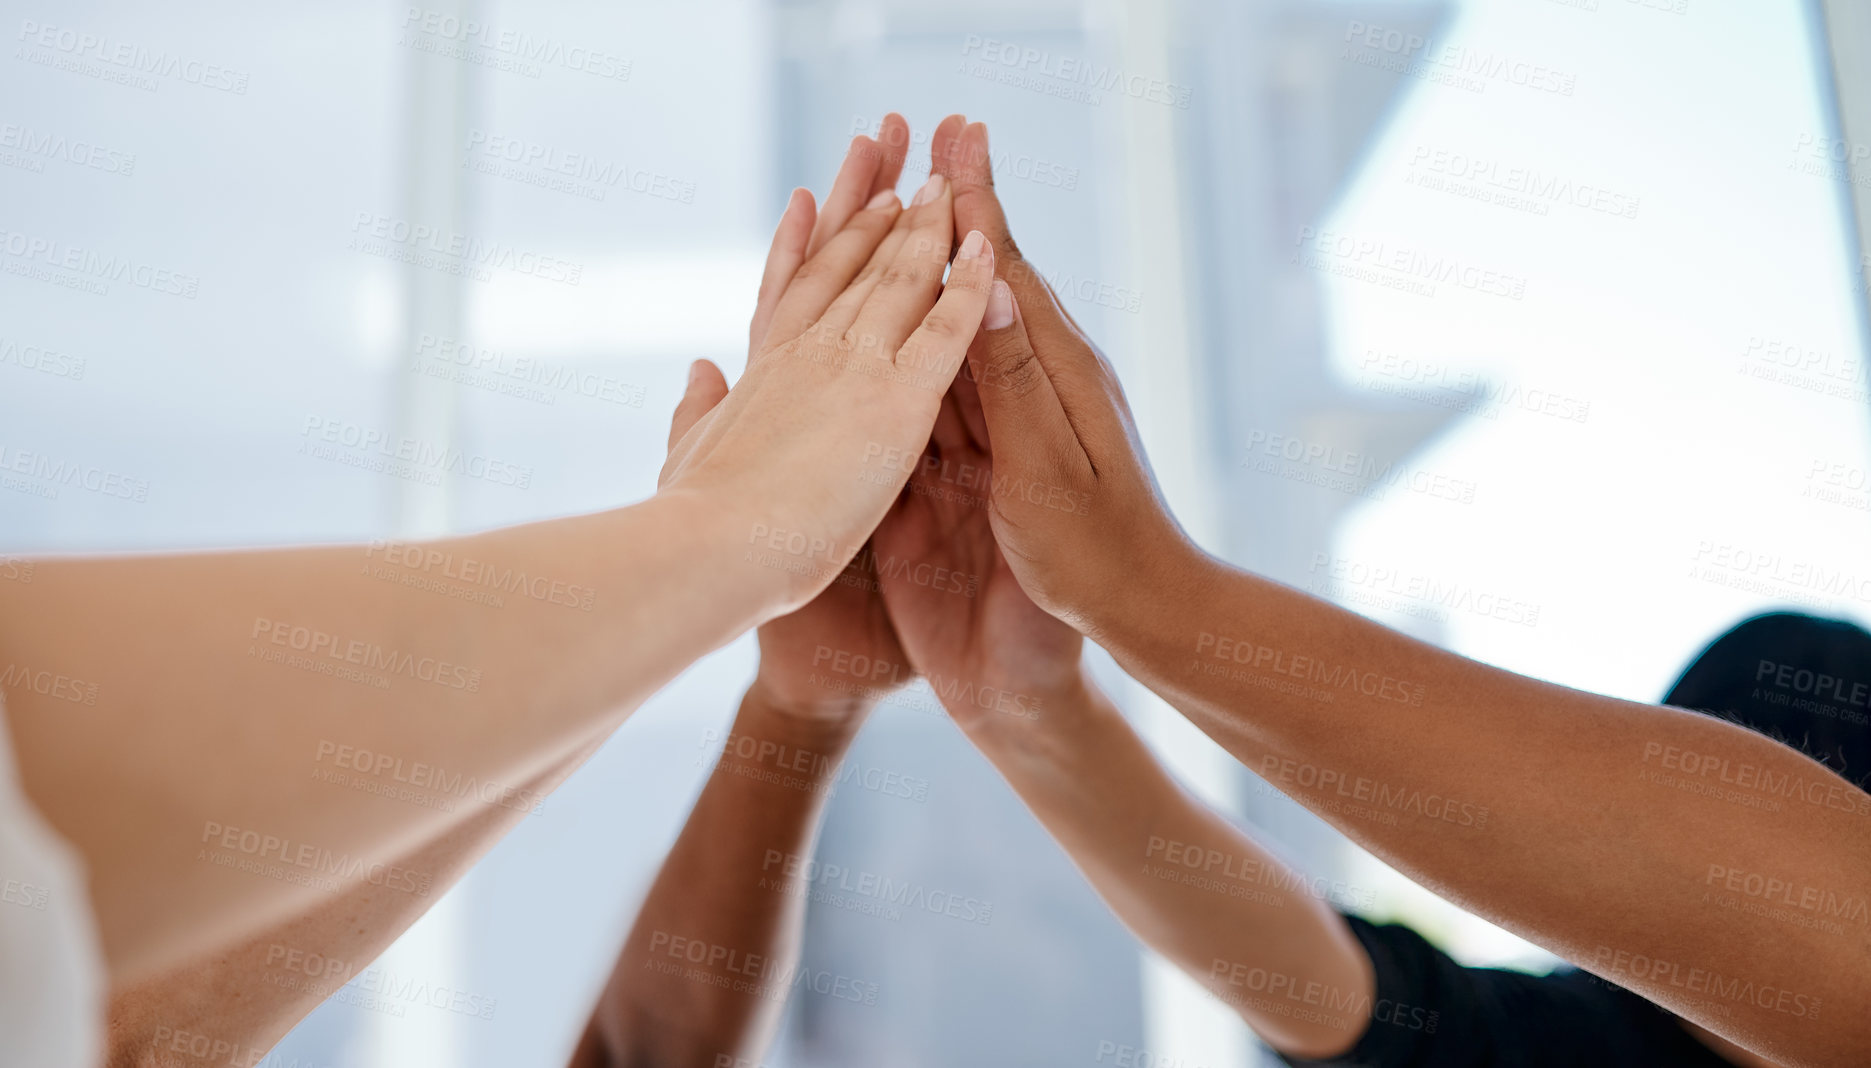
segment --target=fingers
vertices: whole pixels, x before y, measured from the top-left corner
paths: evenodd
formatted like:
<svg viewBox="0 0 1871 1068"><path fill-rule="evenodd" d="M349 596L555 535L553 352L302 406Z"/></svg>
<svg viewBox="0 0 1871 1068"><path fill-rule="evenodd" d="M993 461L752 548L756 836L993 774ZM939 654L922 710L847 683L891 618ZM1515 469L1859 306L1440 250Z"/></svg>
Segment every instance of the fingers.
<svg viewBox="0 0 1871 1068"><path fill-rule="evenodd" d="M993 243L1003 273L1021 259L1021 255L1011 236L1004 212L995 193L986 125L981 123L967 124L961 115L947 117L938 127L931 141L931 167L934 172L944 175L952 184L956 225L959 231L980 230Z"/></svg>
<svg viewBox="0 0 1871 1068"><path fill-rule="evenodd" d="M840 336L853 326L859 314L884 274L892 267L912 232L930 209L927 200L932 186L928 182L918 192L910 207L898 216L890 233L873 253L870 260L843 293L836 298L818 322L818 326L833 336ZM885 350L880 345L866 351L894 353L894 348Z"/></svg>
<svg viewBox="0 0 1871 1068"><path fill-rule="evenodd" d="M920 325L896 351L895 367L909 373L910 380L934 389L947 389L982 324L993 283L994 257L991 245L977 232L971 232L959 249L939 299L923 318ZM886 299L887 278L873 297L872 305ZM897 299L912 288L907 282L890 299ZM881 331L893 324L879 320L874 328ZM865 321L861 315L859 330Z"/></svg>
<svg viewBox="0 0 1871 1068"><path fill-rule="evenodd" d="M833 300L843 293L891 229L902 209L893 193L879 193L821 248L800 266L776 306L767 333L767 341L790 340L801 335L824 315Z"/></svg>
<svg viewBox="0 0 1871 1068"><path fill-rule="evenodd" d="M955 313L954 306L944 316L936 295L943 290L943 275L953 244L953 224L947 181L934 174L917 195L906 236L892 259L879 275L850 329L865 346L874 346L879 354L898 354L898 366L902 366L900 351L914 328L919 334L931 328L930 316L938 326L948 323ZM975 279L973 293L963 281L956 299L979 298L957 352L957 358L979 324L989 280L979 272L986 244L982 239L963 273ZM990 252L984 257L991 270L992 257ZM953 275L949 285L957 286Z"/></svg>
<svg viewBox="0 0 1871 1068"><path fill-rule="evenodd" d="M807 255L815 255L878 192L894 188L895 175L886 183L879 183L880 172L886 161L886 154L875 141L864 135L854 137L811 235ZM900 162L895 170L900 173Z"/></svg>
<svg viewBox="0 0 1871 1068"><path fill-rule="evenodd" d="M882 156L880 165L871 189L872 194L885 190L894 190L906 161L909 144L909 127L906 119L898 113L892 112L886 115L882 121L876 143Z"/></svg>
<svg viewBox="0 0 1871 1068"><path fill-rule="evenodd" d="M726 397L729 388L721 371L710 361L698 360L691 364L686 391L673 412L667 448L673 452L678 444L696 425L702 418Z"/></svg>
<svg viewBox="0 0 1871 1068"><path fill-rule="evenodd" d="M1006 281L995 279L980 331L966 355L997 469L1034 471L1083 453L1054 388L1036 356L1019 305Z"/></svg>
<svg viewBox="0 0 1871 1068"><path fill-rule="evenodd" d="M750 358L761 349L776 306L807 254L808 243L813 230L816 210L811 192L801 188L793 191L776 229L760 284L755 311L750 326Z"/></svg>

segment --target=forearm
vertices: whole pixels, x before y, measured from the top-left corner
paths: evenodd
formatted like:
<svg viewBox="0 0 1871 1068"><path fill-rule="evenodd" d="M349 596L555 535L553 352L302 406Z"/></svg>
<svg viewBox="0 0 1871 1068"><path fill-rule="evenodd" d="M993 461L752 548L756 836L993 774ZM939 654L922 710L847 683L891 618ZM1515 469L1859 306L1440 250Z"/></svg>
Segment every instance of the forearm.
<svg viewBox="0 0 1871 1068"><path fill-rule="evenodd" d="M1185 791L1166 771L1113 705L1088 680L1072 692L1046 698L1036 721L963 710L969 738L989 758L1110 906L1136 935L1228 1004L1272 1047L1293 1055L1322 1057L1342 1053L1354 1044L1369 1018L1373 982L1369 960L1343 921L1323 900L1307 892L1308 882Z"/></svg>
<svg viewBox="0 0 1871 1068"><path fill-rule="evenodd" d="M1871 887L1871 799L1797 751L1713 717L1584 693L1474 663L1277 584L1193 556L1169 562L1131 592L1127 613L1107 612L1095 636L1131 671L1256 772L1397 868L1454 901L1574 961L1757 1050L1830 1064L1871 1044L1871 1019L1844 1009L1871 999L1871 926L1849 922L1842 938L1816 925L1784 924L1771 911L1722 907L1710 873L1739 867L1836 900L1861 900Z"/></svg>
<svg viewBox="0 0 1871 1068"><path fill-rule="evenodd" d="M779 708L757 684L745 697L721 756L643 904L596 1009L575 1065L713 1067L720 1055L758 1060L777 1028L799 955L805 903L802 871L812 853L822 810L835 784L838 767L864 715L818 718Z"/></svg>
<svg viewBox="0 0 1871 1068"><path fill-rule="evenodd" d="M758 620L776 578L722 562L731 552L718 519L697 530L695 501L659 498L632 508L485 533L388 554L381 546L39 562L31 584L7 583L0 596L0 662L6 666L7 709L28 794L53 825L84 854L107 954L116 975L202 953L315 902L324 891L300 882L341 880L402 855L447 830L457 816L417 805L387 815L372 795L332 787L318 775L345 752L474 781L521 784L612 727L686 664ZM284 880L222 866L213 857L263 863L294 878Z"/></svg>
<svg viewBox="0 0 1871 1068"><path fill-rule="evenodd" d="M594 750L590 747L530 783L517 797L487 804L470 796L455 802L468 807L468 818L434 842L420 848L402 860L403 868L434 874L434 883L422 897L365 883L269 928L232 949L164 971L131 987L113 991L109 1008L109 1068L156 1068L193 1063L187 1051L200 1038L238 1064L257 1063L302 1019L346 983L358 978L417 918ZM384 807L401 803L382 798Z"/></svg>

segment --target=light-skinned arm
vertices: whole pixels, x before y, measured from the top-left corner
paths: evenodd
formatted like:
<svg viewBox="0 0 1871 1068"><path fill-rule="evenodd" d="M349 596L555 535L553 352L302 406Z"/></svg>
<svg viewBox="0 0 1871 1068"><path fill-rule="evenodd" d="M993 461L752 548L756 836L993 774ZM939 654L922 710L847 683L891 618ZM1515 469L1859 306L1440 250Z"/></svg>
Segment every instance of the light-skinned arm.
<svg viewBox="0 0 1871 1068"><path fill-rule="evenodd" d="M485 780L525 783L608 731L686 664L748 628L807 604L854 557L902 483L859 479L864 448L879 441L919 448L984 307L992 253L976 238L942 281L953 240L949 190L937 180L907 212L888 196L857 212L809 258L771 262L763 288L777 291L764 348L735 387L678 443L661 492L644 504L395 550L360 547L38 561L32 583L0 583L0 663L6 663L8 718L28 796L85 860L108 963L119 981L210 953L307 908L334 882L386 879L392 863L453 826L450 815L414 807L387 820L370 798L331 791L310 779L308 761L321 745L346 746ZM496 611L402 585L432 566L467 568L478 574L524 573L546 596L512 596ZM589 609L550 598L573 588L590 593Z"/></svg>
<svg viewBox="0 0 1871 1068"><path fill-rule="evenodd" d="M958 225L986 232L1000 252L997 269L1016 299L1013 321L982 333L970 355L1001 480L992 492L994 533L1015 575L1039 605L1107 648L1121 664L1252 769L1387 862L1448 899L1753 1051L1796 1065L1858 1064L1871 1046L1871 1016L1851 1008L1871 1003L1871 928L1851 926L1844 937L1705 902L1711 869L1737 867L1831 895L1863 895L1871 885L1871 797L1795 750L1713 717L1590 694L1477 663L1207 556L1180 530L1159 496L1114 372L1015 247L991 183L985 128L952 116L934 136L935 167L954 181ZM1048 489L1037 495L1010 491L1026 484ZM1058 506L1083 501L1085 516Z"/></svg>

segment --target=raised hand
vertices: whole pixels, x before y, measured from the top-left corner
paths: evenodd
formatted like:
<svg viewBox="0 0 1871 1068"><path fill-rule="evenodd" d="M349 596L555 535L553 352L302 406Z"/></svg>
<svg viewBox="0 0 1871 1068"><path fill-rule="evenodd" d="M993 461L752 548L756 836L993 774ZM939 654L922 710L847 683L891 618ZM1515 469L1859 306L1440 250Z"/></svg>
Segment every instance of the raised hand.
<svg viewBox="0 0 1871 1068"><path fill-rule="evenodd" d="M982 231L996 250L996 283L983 328L968 353L969 374L977 384L997 477L990 493L992 528L1008 563L1028 594L1045 610L1090 634L1124 578L1143 572L1170 547L1189 544L1163 502L1137 437L1134 423L1113 368L1062 307L1045 279L1025 261L1013 239L993 185L986 127L952 115L939 126L932 141L932 169L950 179L957 228Z"/></svg>
<svg viewBox="0 0 1871 1068"><path fill-rule="evenodd" d="M760 665L754 688L764 705L786 713L837 722L859 719L881 693L907 682L912 674L878 592L873 553L865 551L853 558L827 587L802 608L759 627ZM750 364L762 350L774 311L800 265L838 233L868 202L890 195L902 171L903 155L890 153L884 146L906 141L907 124L895 113L884 118L879 141L855 136L823 210L816 213L810 192L795 189L771 246L750 331ZM720 371L711 363L699 360L692 366L690 386L671 423L670 451L730 392ZM839 652L862 663L888 665L882 671L866 671L863 683L823 669Z"/></svg>
<svg viewBox="0 0 1871 1068"><path fill-rule="evenodd" d="M1029 721L1068 705L1084 684L1079 672L1081 635L1037 607L1023 591L996 544L990 517L990 496L997 476L987 449L987 433L973 382L958 376L937 417L929 445L920 455L875 456L877 465L913 469L904 493L873 536L880 559L917 562L929 570L889 567L882 574L882 591L892 622L916 671L925 676L956 722L971 732L1003 715ZM951 584L918 578L943 574L967 576L961 593Z"/></svg>
<svg viewBox="0 0 1871 1068"><path fill-rule="evenodd" d="M780 614L803 606L842 574L901 489L904 477L875 478L863 468L866 451L876 448L920 449L985 308L993 263L993 251L978 234L963 240L944 284L943 272L954 244L950 192L941 176L932 176L905 211L887 191L879 192L810 255L798 245L811 209L797 194L781 224L755 324L766 332L739 383L723 395L718 373L704 367L681 406L684 419L661 477L663 494L703 499L710 507L728 509L745 533L741 566L780 585Z"/></svg>

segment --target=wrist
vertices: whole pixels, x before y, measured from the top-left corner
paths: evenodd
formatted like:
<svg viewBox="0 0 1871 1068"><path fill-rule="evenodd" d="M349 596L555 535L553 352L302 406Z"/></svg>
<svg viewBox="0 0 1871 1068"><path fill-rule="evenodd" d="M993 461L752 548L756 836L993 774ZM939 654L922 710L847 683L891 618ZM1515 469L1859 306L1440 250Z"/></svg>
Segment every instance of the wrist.
<svg viewBox="0 0 1871 1068"><path fill-rule="evenodd" d="M979 744L994 744L1002 740L1067 730L1092 703L1095 688L1082 661L1055 683L1018 689L988 686L958 687L942 698L943 706L961 730Z"/></svg>
<svg viewBox="0 0 1871 1068"><path fill-rule="evenodd" d="M745 694L735 730L755 734L765 740L788 744L836 758L841 757L854 739L876 703L876 697L868 695L801 695L759 673Z"/></svg>
<svg viewBox="0 0 1871 1068"><path fill-rule="evenodd" d="M719 492L672 486L661 491L644 504L656 514L669 534L691 549L699 569L698 596L712 595L738 607L749 618L748 626L756 626L787 612L794 594L794 579L782 570L761 565L750 550L758 525L749 510Z"/></svg>
<svg viewBox="0 0 1871 1068"><path fill-rule="evenodd" d="M1130 557L1102 589L1102 595L1088 600L1074 625L1091 640L1115 654L1154 633L1166 632L1173 626L1173 617L1185 617L1202 606L1208 572L1215 562L1174 525L1166 536L1143 539L1136 543L1149 546L1148 550Z"/></svg>

